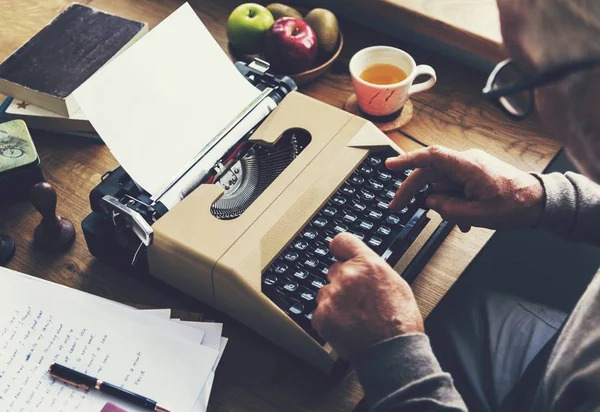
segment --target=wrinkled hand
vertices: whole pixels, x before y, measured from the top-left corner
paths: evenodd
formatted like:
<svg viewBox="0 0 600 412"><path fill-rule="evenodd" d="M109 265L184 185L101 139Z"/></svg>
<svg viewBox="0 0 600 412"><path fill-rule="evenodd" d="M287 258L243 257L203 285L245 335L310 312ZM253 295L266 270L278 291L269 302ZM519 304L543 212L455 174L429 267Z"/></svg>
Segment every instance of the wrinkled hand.
<svg viewBox="0 0 600 412"><path fill-rule="evenodd" d="M426 184L432 185L431 192L426 201L426 205L440 214L444 219L456 224L464 231L468 231L472 225L494 229L509 229L535 226L540 217L543 208L544 190L537 178L510 165L480 150L469 150L460 152L438 146L433 146L388 159L385 165L392 170L401 171L408 169L415 169L399 188L390 206L394 210L405 206L416 192Z"/></svg>
<svg viewBox="0 0 600 412"><path fill-rule="evenodd" d="M423 321L410 287L388 264L356 237L348 233L341 233L330 242L330 252L339 260L330 267L328 274L330 283L322 288L317 295L318 305L313 315L312 326L343 357L349 359L356 353L382 340L403 334L424 332Z"/></svg>

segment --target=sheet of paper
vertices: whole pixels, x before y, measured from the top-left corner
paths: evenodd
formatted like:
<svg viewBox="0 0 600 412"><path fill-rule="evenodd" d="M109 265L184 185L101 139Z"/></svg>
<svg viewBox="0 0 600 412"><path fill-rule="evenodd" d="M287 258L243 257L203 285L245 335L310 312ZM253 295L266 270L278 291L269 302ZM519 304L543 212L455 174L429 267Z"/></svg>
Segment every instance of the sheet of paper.
<svg viewBox="0 0 600 412"><path fill-rule="evenodd" d="M203 345L219 350L218 358L216 359L211 372L203 387L201 392L191 412L206 412L214 380L216 370L229 339L221 336L223 324L219 323L201 322L193 322L185 321L181 323L193 328L202 329L205 333ZM167 320L171 310L167 309L167 314L164 309L150 309L141 311ZM173 321L178 321L180 320L170 319Z"/></svg>
<svg viewBox="0 0 600 412"><path fill-rule="evenodd" d="M52 380L46 371L52 362L58 362L138 393L154 398L172 410L190 411L198 399L199 382L207 381L218 352L193 342L202 342L204 331L143 314L137 310L80 292L0 268L0 410L31 411L47 410L58 411L77 411L100 410L107 401L105 396L95 391L85 393ZM112 401L130 412L137 412L136 407L116 401ZM169 379L177 375L177 380ZM146 319L140 323L141 316Z"/></svg>
<svg viewBox="0 0 600 412"><path fill-rule="evenodd" d="M158 317L164 320L170 320L171 313L171 309L167 308L163 309L142 309L141 312L153 315Z"/></svg>
<svg viewBox="0 0 600 412"><path fill-rule="evenodd" d="M205 145L258 96L259 91L241 75L187 2L126 51L97 72L73 93L75 98L96 130L119 162L138 184L153 195L159 192Z"/></svg>
<svg viewBox="0 0 600 412"><path fill-rule="evenodd" d="M216 350L219 350L221 343L223 325L222 323L202 322L196 322L182 321L179 323L204 331L205 335L202 344Z"/></svg>

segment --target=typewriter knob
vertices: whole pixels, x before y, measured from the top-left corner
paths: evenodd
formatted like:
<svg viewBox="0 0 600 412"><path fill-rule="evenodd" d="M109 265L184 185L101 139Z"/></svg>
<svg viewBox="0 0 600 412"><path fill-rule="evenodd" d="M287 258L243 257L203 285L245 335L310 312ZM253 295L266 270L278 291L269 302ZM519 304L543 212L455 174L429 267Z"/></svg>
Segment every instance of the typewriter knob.
<svg viewBox="0 0 600 412"><path fill-rule="evenodd" d="M57 198L56 190L47 182L42 182L37 184L31 189L30 196L30 200L33 205L42 216L42 220L35 230L34 235L34 244L40 249L44 251L51 251L60 252L65 251L72 246L75 237L75 230L73 224L67 219L57 216L56 212Z"/></svg>

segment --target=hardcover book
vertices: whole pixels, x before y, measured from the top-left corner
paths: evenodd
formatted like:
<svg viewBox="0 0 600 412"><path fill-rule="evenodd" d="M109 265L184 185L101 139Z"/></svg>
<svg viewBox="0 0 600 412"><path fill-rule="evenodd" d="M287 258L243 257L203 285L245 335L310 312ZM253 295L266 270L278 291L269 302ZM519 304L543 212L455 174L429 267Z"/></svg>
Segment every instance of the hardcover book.
<svg viewBox="0 0 600 412"><path fill-rule="evenodd" d="M79 4L72 4L62 11L57 17L0 64L0 93L68 117L77 112L78 106L71 94L94 73L109 61L127 48L147 32L147 24L123 18Z"/></svg>

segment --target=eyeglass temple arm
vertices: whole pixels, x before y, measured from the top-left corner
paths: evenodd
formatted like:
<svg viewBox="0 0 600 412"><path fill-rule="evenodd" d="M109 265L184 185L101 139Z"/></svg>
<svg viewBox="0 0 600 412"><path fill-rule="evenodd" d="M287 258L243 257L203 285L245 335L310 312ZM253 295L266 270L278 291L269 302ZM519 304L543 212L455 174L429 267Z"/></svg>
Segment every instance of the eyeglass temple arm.
<svg viewBox="0 0 600 412"><path fill-rule="evenodd" d="M577 70L585 70L600 65L600 58L596 58L587 60L564 64L541 72L533 76L526 77L522 80L512 84L492 89L491 85L493 81L484 88L483 93L486 98L497 98L514 94L530 89L544 86L557 80Z"/></svg>

